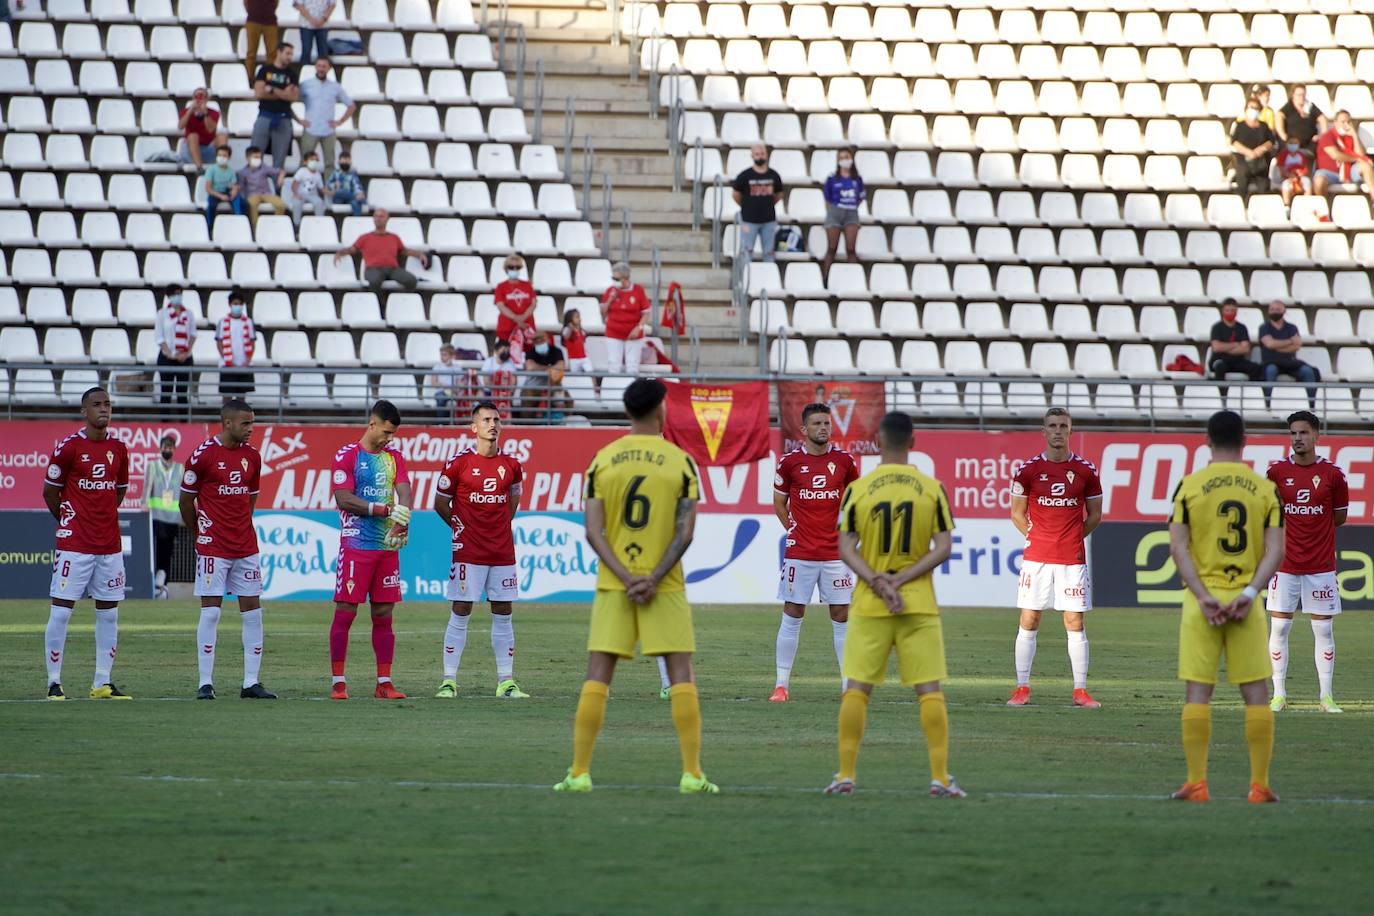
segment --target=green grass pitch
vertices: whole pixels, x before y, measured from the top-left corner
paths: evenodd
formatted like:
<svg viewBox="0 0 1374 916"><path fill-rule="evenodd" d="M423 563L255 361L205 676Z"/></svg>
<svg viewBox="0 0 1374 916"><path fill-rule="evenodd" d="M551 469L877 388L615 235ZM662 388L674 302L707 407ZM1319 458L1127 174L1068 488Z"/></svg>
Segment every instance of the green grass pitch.
<svg viewBox="0 0 1374 916"><path fill-rule="evenodd" d="M396 681L413 699L389 704L371 699L372 659L365 617L354 626L350 665L355 700L328 703L327 605L269 604L263 681L284 698L276 703L239 701L239 623L227 612L220 632L216 703L196 703L195 611L190 602L131 602L124 607L115 682L137 697L131 704L87 701L93 653L92 606L84 601L73 620L64 676L72 702L41 703L45 602L4 602L0 618L0 910L23 913L897 913L1369 913L1369 866L1374 840L1374 615L1348 613L1337 621L1339 717L1316 712L1311 632L1302 621L1293 629L1290 691L1296 706L1279 717L1273 782L1284 803L1262 807L1244 803L1248 772L1240 709L1234 688L1219 687L1211 762L1212 805L1180 805L1161 800L1182 781L1174 612L1101 609L1091 614L1092 688L1106 708L1097 712L1072 709L1062 629L1049 614L1041 633L1033 707L1007 709L1016 614L1008 610L946 611L952 770L971 795L963 801L931 800L915 700L893 682L875 693L853 799L820 795L834 769L838 681L826 616L816 608L803 629L791 704L769 705L777 609L697 608L705 771L723 787L719 797L680 797L676 740L650 660L621 665L592 770L598 786L591 796L561 797L549 790L568 765L573 712L585 662L586 608L524 605L517 608L517 676L531 700L497 701L486 613L474 615L456 701L435 701L445 607L412 602L399 609Z"/></svg>

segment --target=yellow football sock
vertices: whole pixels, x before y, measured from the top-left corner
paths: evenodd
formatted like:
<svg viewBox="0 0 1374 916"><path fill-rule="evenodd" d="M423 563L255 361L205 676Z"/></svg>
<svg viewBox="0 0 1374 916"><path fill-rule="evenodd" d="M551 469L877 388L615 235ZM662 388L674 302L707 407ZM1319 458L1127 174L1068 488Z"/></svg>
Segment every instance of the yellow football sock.
<svg viewBox="0 0 1374 916"><path fill-rule="evenodd" d="M574 751L571 772L572 776L580 776L588 772L596 739L604 719L609 690L609 685L598 681L586 680L583 685L575 717L574 738Z"/></svg>
<svg viewBox="0 0 1374 916"><path fill-rule="evenodd" d="M865 727L866 711L869 701L869 696L861 691L852 689L844 692L841 702L839 718L839 769L837 779L855 779L857 758Z"/></svg>
<svg viewBox="0 0 1374 916"><path fill-rule="evenodd" d="M1245 710L1245 729L1251 765L1251 782L1265 787L1269 786L1269 769L1272 756L1275 731L1275 723L1273 711L1266 705L1246 705Z"/></svg>
<svg viewBox="0 0 1374 916"><path fill-rule="evenodd" d="M701 738L701 719L697 689L694 683L679 683L671 686L669 690L672 719L679 738L683 772L699 778L702 774L700 760Z"/></svg>
<svg viewBox="0 0 1374 916"><path fill-rule="evenodd" d="M927 739L931 778L943 785L949 785L949 774L947 770L949 726L946 703L942 692L938 691L920 695L919 702L921 724Z"/></svg>
<svg viewBox="0 0 1374 916"><path fill-rule="evenodd" d="M1206 780L1208 755L1211 732L1211 704L1199 703L1185 703L1182 714L1182 736L1187 766L1187 783L1192 784Z"/></svg>

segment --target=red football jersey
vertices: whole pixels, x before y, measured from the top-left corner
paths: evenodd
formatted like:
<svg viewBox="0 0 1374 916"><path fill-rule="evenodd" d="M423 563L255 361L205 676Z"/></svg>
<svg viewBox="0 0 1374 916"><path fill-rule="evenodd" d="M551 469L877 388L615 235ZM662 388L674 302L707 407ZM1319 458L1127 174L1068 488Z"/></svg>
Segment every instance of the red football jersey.
<svg viewBox="0 0 1374 916"><path fill-rule="evenodd" d="M839 558L837 530L838 512L845 488L860 476L853 458L847 452L832 446L828 452L818 456L812 455L801 449L792 450L780 459L775 477L775 491L787 495L789 524L786 533L785 559L831 561Z"/></svg>
<svg viewBox="0 0 1374 916"><path fill-rule="evenodd" d="M519 501L523 476L522 467L515 458L501 454L485 458L474 451L465 451L455 457L443 468L436 493L452 500L453 516L453 561L477 565L504 566L516 563L509 506Z"/></svg>
<svg viewBox="0 0 1374 916"><path fill-rule="evenodd" d="M1332 572L1336 569L1334 512L1348 508L1348 486L1345 476L1338 466L1320 457L1313 464L1304 466L1287 459L1272 464L1267 471L1268 478L1276 484L1285 517L1285 556L1280 568L1281 572L1300 575Z"/></svg>
<svg viewBox="0 0 1374 916"><path fill-rule="evenodd" d="M128 486L129 472L128 452L124 443L108 434L103 441L91 441L83 429L63 439L56 447L46 473L46 485L60 489L62 497L55 547L60 550L97 555L122 553L118 516L120 499L119 488Z"/></svg>
<svg viewBox="0 0 1374 916"><path fill-rule="evenodd" d="M195 548L197 555L228 559L237 559L258 554L258 545L252 515L252 503L259 490L261 460L258 451L248 443L233 449L225 447L216 436L197 446L186 466L181 491L197 496L198 535Z"/></svg>
<svg viewBox="0 0 1374 916"><path fill-rule="evenodd" d="M1027 497L1029 527L1024 555L1025 560L1055 564L1075 565L1086 563L1083 526L1087 500L1102 498L1102 490L1097 470L1091 462L1071 453L1065 462L1052 462L1042 453L1027 461L1014 476L1011 486L1012 495Z"/></svg>

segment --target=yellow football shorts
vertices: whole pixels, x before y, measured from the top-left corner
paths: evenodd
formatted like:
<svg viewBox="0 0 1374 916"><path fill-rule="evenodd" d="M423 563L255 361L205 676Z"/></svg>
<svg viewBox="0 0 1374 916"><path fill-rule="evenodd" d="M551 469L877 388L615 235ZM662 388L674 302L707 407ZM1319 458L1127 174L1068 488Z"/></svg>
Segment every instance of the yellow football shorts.
<svg viewBox="0 0 1374 916"><path fill-rule="evenodd" d="M1219 667L1224 654L1227 671L1227 680L1234 685L1269 679L1273 674L1268 649L1268 626L1262 604L1256 599L1249 614L1242 621L1229 621L1219 626L1210 625L1202 613L1195 596L1190 592L1185 594L1180 624L1178 677L1183 680L1213 685L1217 683ZM1224 603L1230 601L1240 590L1225 593L1213 592Z"/></svg>
<svg viewBox="0 0 1374 916"><path fill-rule="evenodd" d="M845 678L869 684L880 684L885 681L891 649L896 648L900 681L905 687L945 679L947 675L941 619L938 615L922 614L888 615L880 616L850 616L845 642L842 671Z"/></svg>
<svg viewBox="0 0 1374 916"><path fill-rule="evenodd" d="M640 643L642 654L650 656L696 651L690 606L683 591L657 593L652 601L645 605L634 604L622 590L598 589L594 598L587 651L608 653L627 658L634 658L636 642Z"/></svg>

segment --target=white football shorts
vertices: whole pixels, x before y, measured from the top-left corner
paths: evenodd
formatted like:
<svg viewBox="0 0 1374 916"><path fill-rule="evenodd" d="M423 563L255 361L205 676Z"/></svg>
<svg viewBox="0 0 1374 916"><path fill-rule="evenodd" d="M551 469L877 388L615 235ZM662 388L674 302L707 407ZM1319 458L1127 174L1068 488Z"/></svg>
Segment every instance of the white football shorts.
<svg viewBox="0 0 1374 916"><path fill-rule="evenodd" d="M451 564L449 580L446 587L445 596L449 601L474 602L480 601L485 593L487 601L514 601L518 599L518 578L516 566L512 565L490 566L456 562Z"/></svg>
<svg viewBox="0 0 1374 916"><path fill-rule="evenodd" d="M50 597L77 601L88 595L98 601L124 601L126 580L123 553L96 555L60 550L56 550L54 554L53 571L50 587Z"/></svg>
<svg viewBox="0 0 1374 916"><path fill-rule="evenodd" d="M1036 561L1024 561L1018 583L1017 608L1036 611L1055 610L1070 612L1085 612L1092 609L1091 592L1091 578L1086 564L1055 564Z"/></svg>
<svg viewBox="0 0 1374 916"><path fill-rule="evenodd" d="M229 594L236 596L259 596L262 592L262 580L258 555L234 559L227 559L198 555L196 559L196 573L194 595L198 597L212 596L219 597Z"/></svg>
<svg viewBox="0 0 1374 916"><path fill-rule="evenodd" d="M841 560L822 561L812 560L784 559L782 565L777 600L803 605L811 604L814 594L818 592L820 603L831 605L848 605L851 601L855 576Z"/></svg>
<svg viewBox="0 0 1374 916"><path fill-rule="evenodd" d="M1271 612L1294 613L1300 609L1303 613L1327 616L1339 615L1342 611L1336 571L1314 574L1296 574L1276 572L1268 585L1267 610Z"/></svg>

